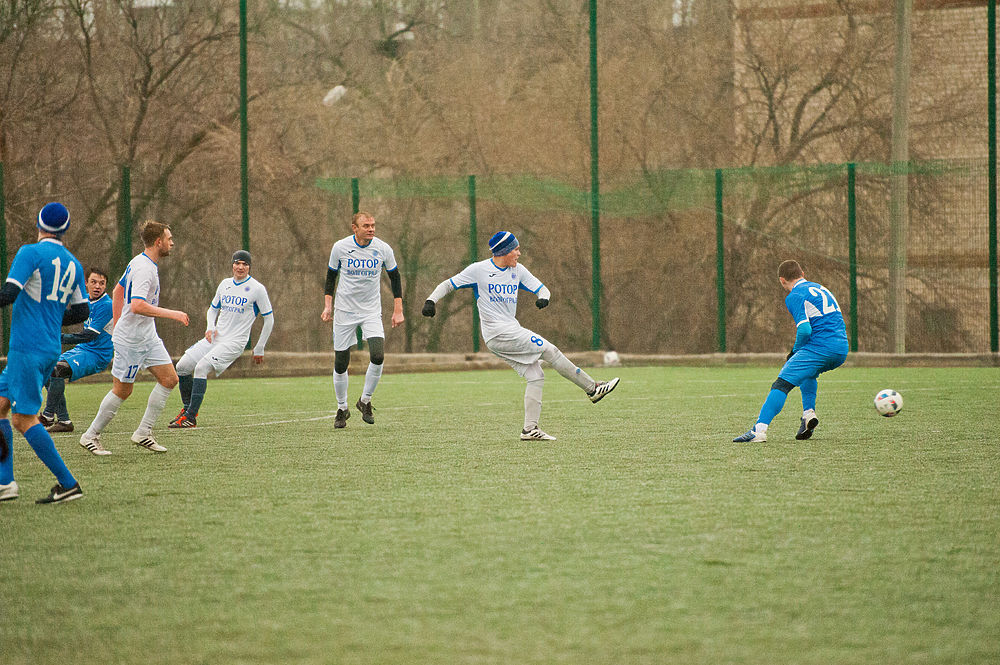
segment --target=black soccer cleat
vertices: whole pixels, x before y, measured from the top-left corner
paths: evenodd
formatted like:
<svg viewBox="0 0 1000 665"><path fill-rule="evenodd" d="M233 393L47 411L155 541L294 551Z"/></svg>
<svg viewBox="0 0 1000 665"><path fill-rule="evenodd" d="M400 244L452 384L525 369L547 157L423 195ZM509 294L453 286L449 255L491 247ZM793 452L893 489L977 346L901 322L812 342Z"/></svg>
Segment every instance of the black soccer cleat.
<svg viewBox="0 0 1000 665"><path fill-rule="evenodd" d="M346 422L350 415L349 409L338 409L334 422L334 428L346 428Z"/></svg>
<svg viewBox="0 0 1000 665"><path fill-rule="evenodd" d="M55 423L56 421L55 415L52 415L44 412L40 414L39 413L38 418L42 425L47 428Z"/></svg>
<svg viewBox="0 0 1000 665"><path fill-rule="evenodd" d="M801 421L800 427L795 437L798 440L806 440L811 437L814 429L818 426L819 422L818 418L814 415L808 418L802 418Z"/></svg>
<svg viewBox="0 0 1000 665"><path fill-rule="evenodd" d="M365 423L371 424L375 423L373 412L373 407L371 402L365 403L359 398L356 407L360 412Z"/></svg>
<svg viewBox="0 0 1000 665"><path fill-rule="evenodd" d="M56 484L51 490L48 496L36 500L36 504L45 504L66 502L80 498L83 496L82 490L78 481L73 487L67 488L62 487L60 484Z"/></svg>
<svg viewBox="0 0 1000 665"><path fill-rule="evenodd" d="M183 406L179 413L172 419L168 425L168 427L176 424L178 420L185 416L186 412L186 408Z"/></svg>

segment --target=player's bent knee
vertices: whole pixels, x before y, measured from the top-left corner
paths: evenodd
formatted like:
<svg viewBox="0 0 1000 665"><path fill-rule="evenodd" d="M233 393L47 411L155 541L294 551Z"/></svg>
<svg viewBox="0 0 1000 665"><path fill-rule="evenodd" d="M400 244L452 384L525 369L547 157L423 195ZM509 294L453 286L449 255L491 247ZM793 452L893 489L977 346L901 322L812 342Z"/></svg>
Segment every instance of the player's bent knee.
<svg viewBox="0 0 1000 665"><path fill-rule="evenodd" d="M783 393L788 394L795 386L795 385L782 378L778 378L772 385L771 388L782 391Z"/></svg>
<svg viewBox="0 0 1000 665"><path fill-rule="evenodd" d="M370 361L372 364L379 365L383 364L384 360L384 339L377 337L368 338Z"/></svg>
<svg viewBox="0 0 1000 665"><path fill-rule="evenodd" d="M59 360L56 365L52 373L52 376L57 378L68 379L72 378L72 369L67 361L63 360Z"/></svg>

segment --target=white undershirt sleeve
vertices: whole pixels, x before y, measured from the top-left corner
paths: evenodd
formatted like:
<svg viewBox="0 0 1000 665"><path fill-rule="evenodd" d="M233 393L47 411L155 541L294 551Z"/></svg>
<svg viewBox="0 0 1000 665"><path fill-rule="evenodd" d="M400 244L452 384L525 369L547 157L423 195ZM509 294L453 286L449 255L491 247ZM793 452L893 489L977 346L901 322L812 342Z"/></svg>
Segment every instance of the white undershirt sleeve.
<svg viewBox="0 0 1000 665"><path fill-rule="evenodd" d="M273 313L263 316L264 321L259 338L253 350L253 355L258 356L262 356L267 342L274 326L274 318Z"/></svg>
<svg viewBox="0 0 1000 665"><path fill-rule="evenodd" d="M547 300L550 299L551 294L549 290L543 285L542 285L536 295L538 299L543 299Z"/></svg>
<svg viewBox="0 0 1000 665"><path fill-rule="evenodd" d="M206 332L212 330L216 328L218 318L220 311L214 307L210 306L206 313L206 317L207 325Z"/></svg>
<svg viewBox="0 0 1000 665"><path fill-rule="evenodd" d="M439 284L428 297L428 299L436 303L441 298L455 290L455 288L452 283L451 279L447 279Z"/></svg>

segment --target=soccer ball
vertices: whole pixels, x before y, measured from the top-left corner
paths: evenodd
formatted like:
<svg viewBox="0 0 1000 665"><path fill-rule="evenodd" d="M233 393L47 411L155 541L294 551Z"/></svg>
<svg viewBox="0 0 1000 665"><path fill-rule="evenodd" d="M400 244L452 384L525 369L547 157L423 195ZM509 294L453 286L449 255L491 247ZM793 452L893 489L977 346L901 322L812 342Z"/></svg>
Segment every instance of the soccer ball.
<svg viewBox="0 0 1000 665"><path fill-rule="evenodd" d="M902 396L894 390L890 389L879 390L874 399L874 405L879 414L885 417L892 417L899 413L902 408L903 402Z"/></svg>
<svg viewBox="0 0 1000 665"><path fill-rule="evenodd" d="M603 358L605 366L620 366L621 364L620 358L616 351L610 350L605 352Z"/></svg>

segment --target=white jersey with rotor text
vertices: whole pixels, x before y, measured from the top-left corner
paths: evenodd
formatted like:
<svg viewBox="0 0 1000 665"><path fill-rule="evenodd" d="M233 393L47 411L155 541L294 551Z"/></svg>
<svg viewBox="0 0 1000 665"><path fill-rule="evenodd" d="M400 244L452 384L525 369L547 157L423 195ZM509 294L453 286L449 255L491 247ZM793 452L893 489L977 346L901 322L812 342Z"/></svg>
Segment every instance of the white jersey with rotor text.
<svg viewBox="0 0 1000 665"><path fill-rule="evenodd" d="M218 314L214 326L209 326L218 332L217 343L235 340L244 346L249 339L254 321L258 315L264 317L272 314L272 308L265 286L249 275L248 277L237 283L234 278L227 278L220 283L210 307Z"/></svg>
<svg viewBox="0 0 1000 665"><path fill-rule="evenodd" d="M491 258L470 265L449 280L454 289L473 288L480 317L483 338L487 341L502 333L519 330L521 326L516 319L517 297L519 290L525 290L537 295L544 286L527 268L519 264L512 267L498 268Z"/></svg>
<svg viewBox="0 0 1000 665"><path fill-rule="evenodd" d="M132 313L131 303L135 300L143 300L154 307L159 305L160 287L157 264L143 252L132 259L118 282L124 289L124 306L120 317L113 331L112 339L115 346L122 345L133 347L142 347L158 340L154 317Z"/></svg>
<svg viewBox="0 0 1000 665"><path fill-rule="evenodd" d="M391 271L397 267L393 251L387 243L376 237L364 246L359 245L353 234L336 242L331 251L328 267L339 272L334 302L335 313L341 312L353 315L372 315L381 316L380 282L382 270Z"/></svg>

